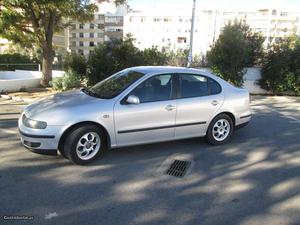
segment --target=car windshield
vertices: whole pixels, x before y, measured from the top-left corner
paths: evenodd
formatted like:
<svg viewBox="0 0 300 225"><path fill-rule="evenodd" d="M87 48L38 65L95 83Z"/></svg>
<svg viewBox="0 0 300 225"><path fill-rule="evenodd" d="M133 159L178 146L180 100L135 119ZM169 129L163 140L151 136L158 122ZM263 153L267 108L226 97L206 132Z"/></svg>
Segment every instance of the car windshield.
<svg viewBox="0 0 300 225"><path fill-rule="evenodd" d="M99 98L110 99L118 95L122 92L128 87L143 76L145 74L131 70L123 70L100 82L96 84L96 85L85 91L85 93L92 95Z"/></svg>

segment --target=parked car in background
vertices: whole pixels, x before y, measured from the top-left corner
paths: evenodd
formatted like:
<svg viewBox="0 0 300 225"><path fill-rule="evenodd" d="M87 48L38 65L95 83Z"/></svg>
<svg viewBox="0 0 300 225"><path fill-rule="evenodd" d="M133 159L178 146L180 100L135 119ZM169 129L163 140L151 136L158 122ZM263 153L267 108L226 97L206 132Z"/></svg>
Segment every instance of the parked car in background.
<svg viewBox="0 0 300 225"><path fill-rule="evenodd" d="M56 94L36 102L26 107L19 120L19 129L22 142L26 148L38 153L49 154L57 154L57 149L64 156L76 164L86 164L97 158L107 149L126 146L188 138L206 136L208 141L213 145L227 143L236 128L247 124L251 118L249 103L249 93L245 89L237 88L218 77L210 73L198 69L171 67L135 67L122 70L90 88Z"/></svg>

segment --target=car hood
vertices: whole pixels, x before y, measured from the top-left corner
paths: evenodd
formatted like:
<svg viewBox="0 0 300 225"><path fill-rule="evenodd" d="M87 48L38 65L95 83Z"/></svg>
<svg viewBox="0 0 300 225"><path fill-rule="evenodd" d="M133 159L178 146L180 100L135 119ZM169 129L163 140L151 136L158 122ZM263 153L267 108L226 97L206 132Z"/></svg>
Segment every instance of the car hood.
<svg viewBox="0 0 300 225"><path fill-rule="evenodd" d="M52 120L54 115L61 118L66 117L66 115L71 116L72 113L77 114L76 108L80 108L85 105L96 103L99 105L102 101L106 101L106 100L93 97L88 95L84 93L80 90L76 90L74 91L69 91L61 93L56 94L52 96L44 98L31 104L25 108L25 112L27 116L33 119L39 120L43 120L47 119L47 121Z"/></svg>

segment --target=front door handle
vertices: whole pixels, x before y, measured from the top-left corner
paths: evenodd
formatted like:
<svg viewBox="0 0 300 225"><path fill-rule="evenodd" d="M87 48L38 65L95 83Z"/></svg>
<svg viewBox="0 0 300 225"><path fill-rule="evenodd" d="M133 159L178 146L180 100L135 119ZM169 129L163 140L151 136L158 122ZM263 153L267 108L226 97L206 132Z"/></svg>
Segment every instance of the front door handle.
<svg viewBox="0 0 300 225"><path fill-rule="evenodd" d="M176 107L172 105L168 105L164 108L168 111L171 111L175 109L176 109Z"/></svg>
<svg viewBox="0 0 300 225"><path fill-rule="evenodd" d="M210 103L214 106L218 105L218 101L216 100L214 100Z"/></svg>

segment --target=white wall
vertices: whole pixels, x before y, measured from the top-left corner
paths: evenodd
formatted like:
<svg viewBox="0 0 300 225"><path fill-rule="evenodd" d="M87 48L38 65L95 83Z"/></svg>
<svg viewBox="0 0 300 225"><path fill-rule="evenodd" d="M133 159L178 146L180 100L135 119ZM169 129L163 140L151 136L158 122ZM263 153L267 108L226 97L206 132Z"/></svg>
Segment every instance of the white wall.
<svg viewBox="0 0 300 225"><path fill-rule="evenodd" d="M10 91L8 92L18 91L22 88L30 88L39 87L40 81L42 74L41 72L31 71L24 71L18 70L16 71L8 71L0 72L0 91ZM265 94L268 92L261 88L257 83L261 76L261 68L247 68L247 71L244 77L244 87L252 94ZM64 75L64 71L53 71L53 77L61 77ZM210 70L206 68L202 68L208 71Z"/></svg>
<svg viewBox="0 0 300 225"><path fill-rule="evenodd" d="M261 68L254 67L252 68L246 68L247 71L245 75L244 76L244 83L243 87L248 90L251 94L267 94L268 92L260 87L258 84L258 82L261 78ZM202 69L210 72L212 71L208 68L200 68Z"/></svg>
<svg viewBox="0 0 300 225"><path fill-rule="evenodd" d="M247 71L245 75L244 76L244 88L245 88L252 94L264 94L268 93L267 91L263 89L257 84L258 82L261 78L261 68L247 68Z"/></svg>
<svg viewBox="0 0 300 225"><path fill-rule="evenodd" d="M13 92L20 91L21 88L32 88L39 87L42 74L41 72L33 71L27 71L18 70L14 71L4 71L0 72L0 92L4 92L8 91L9 92ZM64 75L64 71L53 71L53 77L61 77Z"/></svg>

